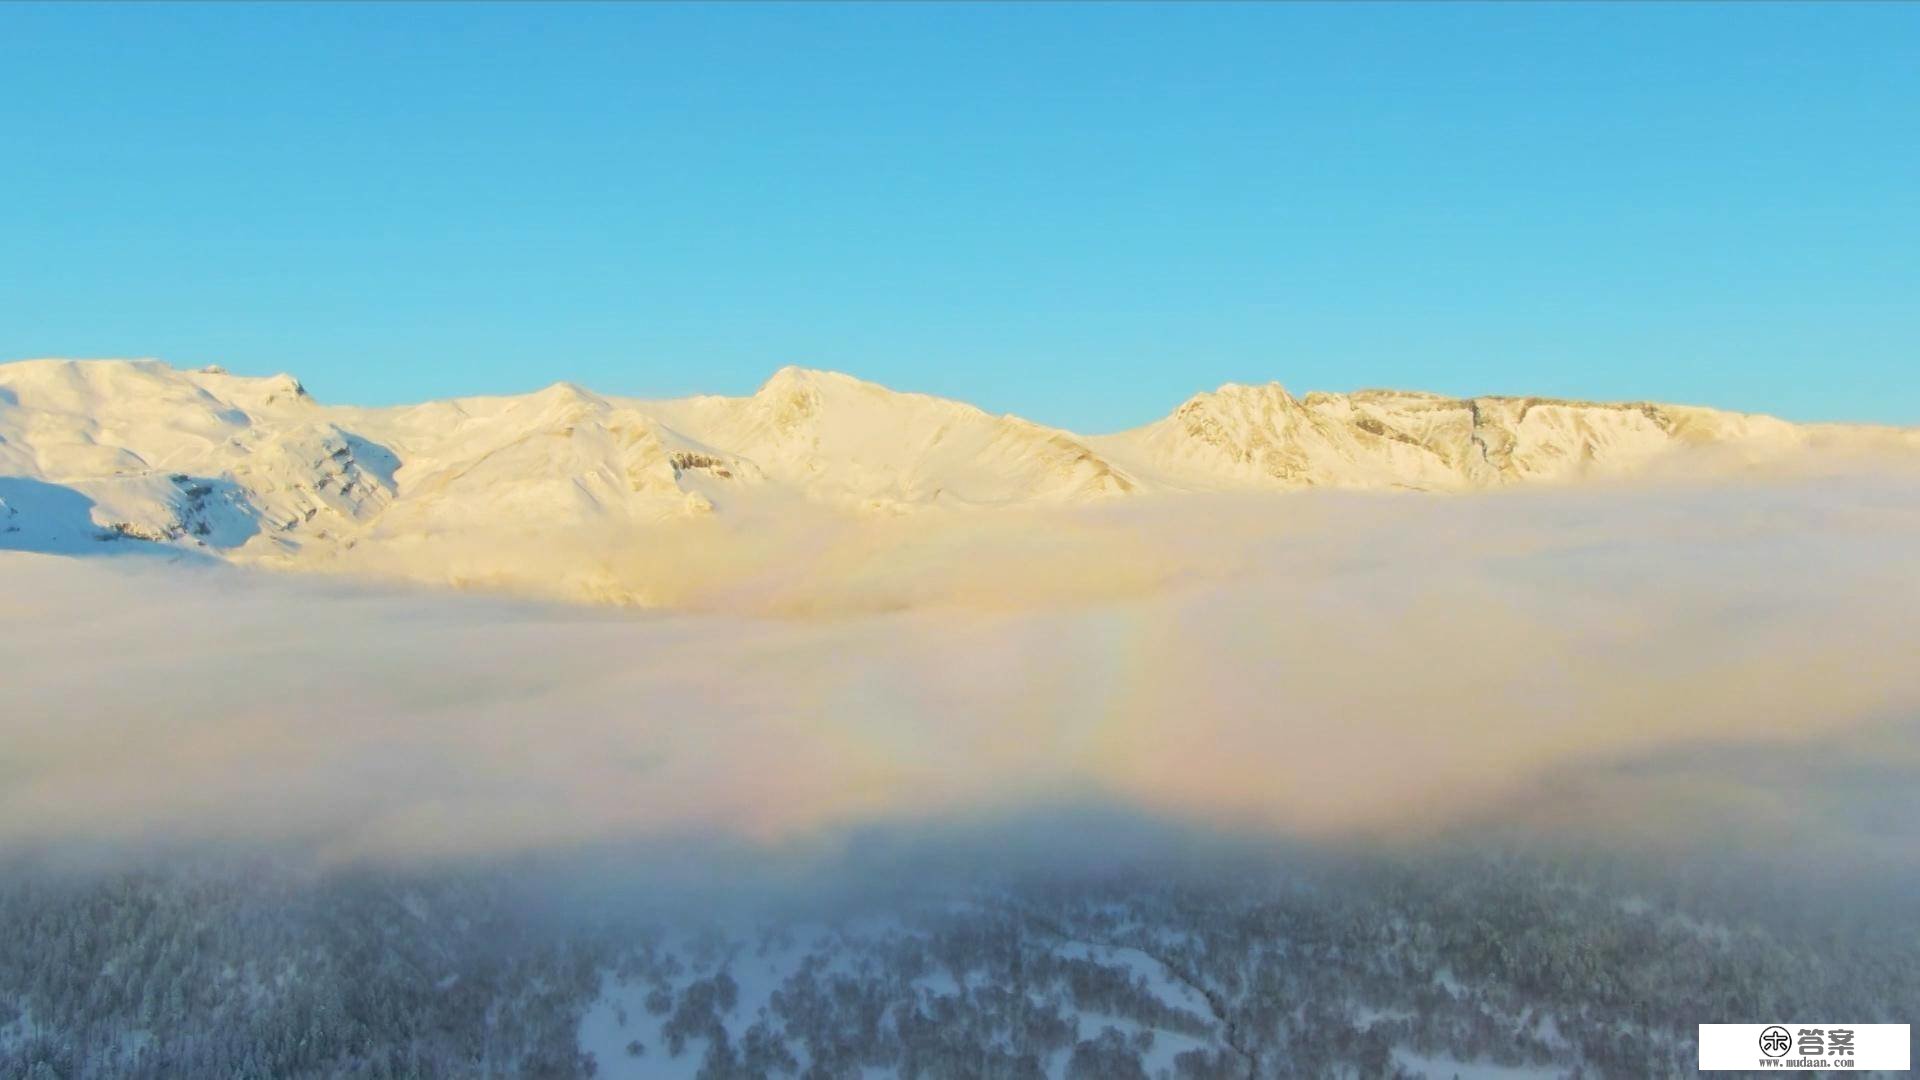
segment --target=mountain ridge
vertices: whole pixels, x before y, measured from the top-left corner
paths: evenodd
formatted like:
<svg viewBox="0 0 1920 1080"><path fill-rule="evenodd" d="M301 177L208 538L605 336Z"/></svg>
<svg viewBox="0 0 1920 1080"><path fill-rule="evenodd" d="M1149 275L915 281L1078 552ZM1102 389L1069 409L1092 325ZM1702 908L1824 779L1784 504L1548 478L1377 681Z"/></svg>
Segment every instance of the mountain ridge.
<svg viewBox="0 0 1920 1080"><path fill-rule="evenodd" d="M1920 430L1843 425L1801 425L1755 414L1646 402L1586 402L1531 396L1455 398L1420 391L1290 392L1280 384L1229 384L1193 395L1159 420L1126 431L1090 436L930 395L900 391L837 372L783 366L751 395L652 399L610 396L564 381L527 394L465 397L379 408L321 404L292 375L236 376L216 367L184 370L156 360L31 360L0 364L0 548L64 551L113 540L143 540L239 561L302 563L371 545L418 546L452 537L547 536L623 538L672 523L815 506L857 516L990 508L1074 505L1153 494L1292 491L1307 488L1456 491L1640 475L1708 447L1722 470L1762 468L1822 448L1920 452Z"/></svg>

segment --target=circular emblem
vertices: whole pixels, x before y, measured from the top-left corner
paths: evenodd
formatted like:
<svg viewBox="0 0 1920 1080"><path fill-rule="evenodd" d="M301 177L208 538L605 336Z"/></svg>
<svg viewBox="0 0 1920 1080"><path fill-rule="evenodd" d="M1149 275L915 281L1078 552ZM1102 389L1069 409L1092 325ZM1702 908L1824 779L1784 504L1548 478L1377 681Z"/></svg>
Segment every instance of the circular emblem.
<svg viewBox="0 0 1920 1080"><path fill-rule="evenodd" d="M1764 1029L1759 1038L1760 1051L1769 1058L1777 1058L1786 1054L1792 1046L1791 1035L1785 1028L1775 1025Z"/></svg>

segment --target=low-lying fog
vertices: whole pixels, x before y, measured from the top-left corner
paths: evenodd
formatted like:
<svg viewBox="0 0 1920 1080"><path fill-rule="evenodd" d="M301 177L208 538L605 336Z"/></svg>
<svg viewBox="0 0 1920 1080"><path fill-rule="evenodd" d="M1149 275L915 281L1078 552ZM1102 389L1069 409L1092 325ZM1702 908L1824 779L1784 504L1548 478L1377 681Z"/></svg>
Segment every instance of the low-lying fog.
<svg viewBox="0 0 1920 1080"><path fill-rule="evenodd" d="M687 610L602 609L258 573L151 558L75 559L0 553L0 842L16 849L258 843L318 859L468 855L700 837L777 850L829 851L851 830L917 830L1082 805L1175 824L1326 841L1397 841L1498 825L1570 832L1626 845L1819 846L1823 859L1916 857L1920 627L1920 479L1858 471L1786 482L1518 492L1451 497L1333 495L1156 500L1053 513L946 515L881 522L756 523L723 546L663 533L658 549L621 555L666 574L681 559Z"/></svg>

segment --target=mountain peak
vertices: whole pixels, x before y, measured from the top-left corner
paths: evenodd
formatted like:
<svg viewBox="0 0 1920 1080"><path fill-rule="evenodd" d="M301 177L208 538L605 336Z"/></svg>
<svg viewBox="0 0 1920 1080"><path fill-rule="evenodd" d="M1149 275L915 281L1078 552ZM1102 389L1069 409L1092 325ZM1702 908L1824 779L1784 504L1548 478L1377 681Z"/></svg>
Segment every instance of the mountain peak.
<svg viewBox="0 0 1920 1080"><path fill-rule="evenodd" d="M1196 393L1173 412L1172 417L1189 417L1196 414L1224 412L1240 413L1270 411L1276 408L1284 409L1296 406L1297 402L1278 381L1262 384L1224 383L1214 390Z"/></svg>
<svg viewBox="0 0 1920 1080"><path fill-rule="evenodd" d="M832 388L856 388L874 392L895 393L889 388L842 372L786 364L770 375L756 392L756 396L773 396Z"/></svg>
<svg viewBox="0 0 1920 1080"><path fill-rule="evenodd" d="M529 395L529 399L543 403L603 403L604 399L588 389L570 381L561 380L553 383Z"/></svg>
<svg viewBox="0 0 1920 1080"><path fill-rule="evenodd" d="M1214 395L1226 397L1268 397L1276 395L1290 397L1283 384L1276 380L1270 380L1264 383L1243 383L1230 381L1222 384L1213 391Z"/></svg>

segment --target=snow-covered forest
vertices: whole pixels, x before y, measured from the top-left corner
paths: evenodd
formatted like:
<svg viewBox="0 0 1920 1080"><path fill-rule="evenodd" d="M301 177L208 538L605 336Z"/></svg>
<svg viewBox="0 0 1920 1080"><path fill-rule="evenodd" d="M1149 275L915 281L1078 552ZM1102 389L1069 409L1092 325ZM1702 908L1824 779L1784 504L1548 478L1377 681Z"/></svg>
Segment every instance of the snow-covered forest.
<svg viewBox="0 0 1920 1080"><path fill-rule="evenodd" d="M1863 1022L1902 1020L1920 1006L1920 919L1892 882L1861 881L1837 902L1829 886L1795 883L1732 862L1566 858L1508 852L1388 858L1301 853L1232 868L1159 865L1068 875L930 876L875 892L854 881L782 895L732 892L726 903L638 914L622 900L648 891L634 879L589 902L576 883L500 870L309 872L234 862L134 872L11 866L0 896L0 1077L771 1077L1665 1076L1691 1072L1693 1024L1729 1016L1845 1015Z"/></svg>

